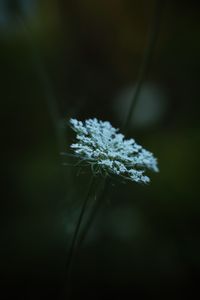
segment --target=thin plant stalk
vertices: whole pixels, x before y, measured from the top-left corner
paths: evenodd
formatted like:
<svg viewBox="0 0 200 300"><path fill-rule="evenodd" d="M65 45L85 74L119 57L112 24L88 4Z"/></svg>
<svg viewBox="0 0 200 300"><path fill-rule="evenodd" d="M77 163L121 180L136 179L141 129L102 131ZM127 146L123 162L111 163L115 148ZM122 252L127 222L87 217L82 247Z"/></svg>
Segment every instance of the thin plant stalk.
<svg viewBox="0 0 200 300"><path fill-rule="evenodd" d="M98 212L103 200L108 192L109 187L110 183L110 179L109 179L106 177L105 179L104 177L103 188L99 196L97 196L97 198L88 219L81 233L78 243L78 247L80 247L82 243L83 243L96 216L97 212Z"/></svg>
<svg viewBox="0 0 200 300"><path fill-rule="evenodd" d="M66 267L68 275L70 275L71 267L73 258L75 251L74 252L77 243L79 231L82 223L83 219L87 206L89 199L91 195L91 194L95 179L93 175L90 181L87 193L82 205L82 206L78 220L76 226L72 241L69 252L68 261L66 265Z"/></svg>
<svg viewBox="0 0 200 300"><path fill-rule="evenodd" d="M144 54L143 60L140 68L135 93L133 97L129 111L126 120L124 124L124 131L127 132L130 125L130 122L140 93L142 86L144 80L149 67L152 55L154 50L158 35L160 26L162 8L164 4L164 0L163 1L159 0L156 0L152 18L152 23L150 28L147 46L145 49ZM86 224L79 241L79 246L84 240L91 226L92 222L93 222L102 202L101 200L103 199L108 191L110 182L111 181L107 178L106 177L103 190L101 196L96 200L96 204L93 209L89 218Z"/></svg>
<svg viewBox="0 0 200 300"><path fill-rule="evenodd" d="M61 123L61 119L58 107L56 98L53 91L52 84L47 73L41 57L41 55L37 47L30 29L21 16L17 16L18 21L23 27L24 32L27 40L30 46L30 50L35 71L36 74L42 86L47 105L48 111L49 114L51 119L57 141L58 148L59 152L63 150L64 148L65 140L64 135L64 131L62 128Z"/></svg>
<svg viewBox="0 0 200 300"><path fill-rule="evenodd" d="M88 202L92 192L93 187L95 180L95 178L92 174L92 176L89 183L88 190L86 194L85 198L82 205L80 213L78 219L73 236L71 244L69 251L68 258L66 265L66 279L68 290L69 288L69 286L72 268L73 262L77 251L77 247L79 235L80 230L85 213L87 208Z"/></svg>
<svg viewBox="0 0 200 300"><path fill-rule="evenodd" d="M124 126L124 131L128 130L132 116L142 85L150 63L151 58L155 45L158 34L160 21L161 17L161 9L163 2L159 0L156 0L154 13L152 25L150 31L148 45L144 53L144 57L140 68L139 73L136 89ZM89 187L89 189L83 204L79 218L76 227L69 253L67 265L66 264L67 272L67 277L68 289L69 287L69 282L71 273L71 269L76 252L79 247L84 240L91 226L91 225L95 218L97 212L102 202L102 198L104 198L109 186L110 181L106 178L101 196L97 201L89 218L84 228L80 237L78 239L80 229L85 211L87 207L87 203L89 198L94 181L94 177L92 177Z"/></svg>
<svg viewBox="0 0 200 300"><path fill-rule="evenodd" d="M124 132L128 131L134 110L136 106L142 86L149 68L152 57L153 51L154 51L160 27L161 18L164 1L158 0L156 0L154 5L154 9L152 19L152 23L150 27L148 39L147 43L147 47L145 48L142 62L140 67L136 86L135 90L130 107L124 125Z"/></svg>

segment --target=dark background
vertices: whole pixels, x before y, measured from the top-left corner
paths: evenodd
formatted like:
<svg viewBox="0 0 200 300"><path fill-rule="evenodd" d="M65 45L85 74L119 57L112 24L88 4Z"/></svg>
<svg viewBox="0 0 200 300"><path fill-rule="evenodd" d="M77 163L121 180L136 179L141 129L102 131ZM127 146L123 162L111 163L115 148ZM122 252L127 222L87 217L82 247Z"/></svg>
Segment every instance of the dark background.
<svg viewBox="0 0 200 300"><path fill-rule="evenodd" d="M135 0L46 0L42 1L26 0L0 0L0 58L1 124L0 128L1 146L1 212L0 263L1 299L17 296L21 299L58 299L65 276L65 267L68 249L91 172L83 169L78 175L76 167L63 167L60 151L68 151L74 136L66 124L70 117L81 119L92 117L110 121L115 127L122 128L134 90L152 22L155 1ZM103 298L107 295L120 298L151 297L162 299L176 298L185 295L191 298L195 292L199 293L200 247L199 232L200 228L199 175L200 133L199 103L200 95L200 18L198 1L169 0L162 3L158 38L127 135L154 153L159 162L160 174L150 174L151 184L146 186L129 183L112 183L108 196L104 199L89 233L76 258L73 268L71 293L72 299L76 297ZM103 180L99 179L92 198L96 197Z"/></svg>

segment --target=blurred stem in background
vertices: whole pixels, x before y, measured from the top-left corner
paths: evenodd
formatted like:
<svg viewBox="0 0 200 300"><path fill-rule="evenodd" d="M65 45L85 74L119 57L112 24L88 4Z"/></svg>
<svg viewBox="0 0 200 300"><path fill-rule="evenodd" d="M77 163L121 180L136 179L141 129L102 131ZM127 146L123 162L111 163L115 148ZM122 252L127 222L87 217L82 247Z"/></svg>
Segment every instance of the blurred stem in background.
<svg viewBox="0 0 200 300"><path fill-rule="evenodd" d="M152 23L150 26L149 34L147 42L147 45L144 51L144 55L139 72L136 87L131 104L130 108L128 112L127 117L124 123L124 130L125 134L128 131L135 107L137 103L142 86L148 71L157 40L160 27L162 12L165 0L155 0L154 9L152 19Z"/></svg>
<svg viewBox="0 0 200 300"><path fill-rule="evenodd" d="M162 8L163 8L164 1L156 0L154 6L152 21L150 28L147 46L145 50L143 60L139 72L136 89L133 98L124 126L124 131L127 132L129 128L130 123L136 103L137 103L138 97L142 87L143 82L147 73L155 46L160 26ZM69 289L69 285L71 269L74 257L78 249L81 245L85 238L93 222L103 200L108 192L111 183L111 179L105 178L103 188L101 195L97 199L92 211L78 239L79 232L86 207L86 204L92 190L92 183L89 184L89 190L86 199L83 203L79 218L76 227L73 237L72 242L69 253L67 265L67 286Z"/></svg>
<svg viewBox="0 0 200 300"><path fill-rule="evenodd" d="M64 131L61 117L60 116L56 98L54 95L54 90L53 92L52 84L46 71L42 60L40 52L37 47L30 30L25 22L21 16L17 16L18 21L20 22L24 29L25 34L30 46L30 50L34 68L37 76L42 86L44 93L50 118L51 118L52 124L54 129L57 142L58 152L59 153L64 150L65 142Z"/></svg>
<svg viewBox="0 0 200 300"><path fill-rule="evenodd" d="M124 126L124 131L127 132L129 128L130 123L133 112L138 99L139 94L141 90L143 82L147 73L155 46L157 39L160 27L162 11L164 3L165 0L161 1L162 0L156 0L154 4L154 7L152 19L152 23L150 27L148 41L147 46L144 52L144 55L142 63L139 72L136 89L134 96L132 100L131 106L128 113ZM103 190L100 197L97 200L92 213L84 229L83 230L81 237L79 241L79 247L82 242L83 242L92 223L95 218L95 216L102 202L101 200L104 198L108 191L111 180L107 178L105 178Z"/></svg>

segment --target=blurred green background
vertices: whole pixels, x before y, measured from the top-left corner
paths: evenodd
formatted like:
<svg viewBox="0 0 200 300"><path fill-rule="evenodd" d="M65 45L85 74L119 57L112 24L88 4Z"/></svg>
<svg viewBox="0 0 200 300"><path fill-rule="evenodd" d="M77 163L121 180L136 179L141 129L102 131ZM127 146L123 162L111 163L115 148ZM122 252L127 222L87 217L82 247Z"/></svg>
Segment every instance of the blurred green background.
<svg viewBox="0 0 200 300"><path fill-rule="evenodd" d="M83 169L79 175L76 168L62 166L63 159L59 155L60 151L68 151L74 135L67 126L67 120L71 117L82 119L94 117L110 121L114 126L121 128L126 117L135 88L151 22L155 1L142 0L0 0L0 27L1 147L2 152L1 177L1 230L0 263L1 299L14 293L22 299L57 299L63 284L67 253L80 208L91 174ZM106 198L76 259L73 270L72 287L73 298L85 295L94 299L107 295L124 299L128 294L166 299L198 291L198 274L200 270L200 242L199 238L200 222L199 182L200 124L199 112L200 106L200 22L198 1L168 0L163 6L158 38L134 113L128 135L154 153L159 163L160 173L151 175L152 183L146 186L129 183L113 183Z"/></svg>

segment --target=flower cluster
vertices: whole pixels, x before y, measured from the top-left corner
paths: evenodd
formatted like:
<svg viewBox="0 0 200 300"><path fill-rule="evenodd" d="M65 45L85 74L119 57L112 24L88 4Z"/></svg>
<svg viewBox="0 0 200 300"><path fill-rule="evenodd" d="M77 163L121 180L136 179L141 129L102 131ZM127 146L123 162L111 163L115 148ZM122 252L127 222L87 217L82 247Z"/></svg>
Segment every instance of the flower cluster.
<svg viewBox="0 0 200 300"><path fill-rule="evenodd" d="M158 172L157 162L152 153L144 149L136 143L134 139L125 139L123 134L118 133L118 129L114 128L109 122L100 121L95 118L93 119L89 119L84 122L74 119L70 119L71 128L78 134L76 136L77 142L71 145L71 148L74 149L76 155L79 159L87 164L91 165L92 169L95 174L100 173L104 175L112 174L121 176L124 178L137 182L148 183L150 180L148 176L144 175L145 169L147 169Z"/></svg>

